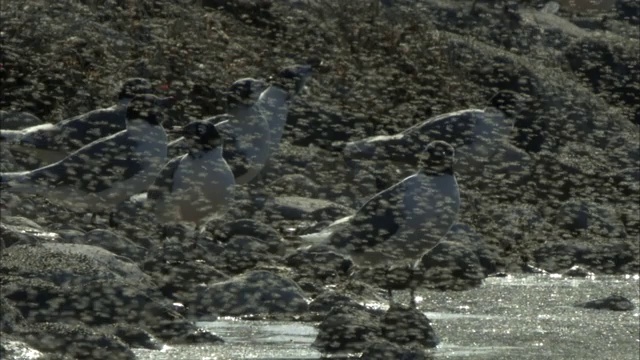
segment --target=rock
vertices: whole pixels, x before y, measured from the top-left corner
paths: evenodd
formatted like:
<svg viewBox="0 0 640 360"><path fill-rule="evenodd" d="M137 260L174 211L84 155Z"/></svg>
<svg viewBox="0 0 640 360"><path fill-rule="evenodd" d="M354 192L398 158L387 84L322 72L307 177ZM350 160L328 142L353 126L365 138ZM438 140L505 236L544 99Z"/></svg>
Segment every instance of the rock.
<svg viewBox="0 0 640 360"><path fill-rule="evenodd" d="M344 305L342 306L334 306L324 319L318 326L318 334L311 346L323 353L345 353L362 352L372 343L380 340L380 328L379 319L367 311L358 306Z"/></svg>
<svg viewBox="0 0 640 360"><path fill-rule="evenodd" d="M61 242L64 243L79 244L83 244L85 241L86 232L78 229L70 228L64 229L58 229L54 231L61 237Z"/></svg>
<svg viewBox="0 0 640 360"><path fill-rule="evenodd" d="M23 244L25 245L29 244L33 245L45 242L55 242L60 241L60 237L58 234L41 229L39 226L35 228L26 225L25 224L34 223L24 218L20 217L16 218L8 217L9 222L14 221L19 224L20 222L24 225L17 225L5 224L4 219L0 225L0 238L2 242L2 246L6 248L19 244ZM22 221L21 219L26 220L28 221Z"/></svg>
<svg viewBox="0 0 640 360"><path fill-rule="evenodd" d="M19 310L10 302L3 296L0 296L0 332L7 334L12 333L18 325L20 325L24 320L24 318Z"/></svg>
<svg viewBox="0 0 640 360"><path fill-rule="evenodd" d="M306 248L300 249L285 258L285 263L296 271L299 276L304 277L308 276L322 281L339 278L347 275L352 265L352 261L347 257L334 251L329 250L316 247Z"/></svg>
<svg viewBox="0 0 640 360"><path fill-rule="evenodd" d="M359 359L364 360L426 360L432 357L427 357L424 351L418 348L406 348L390 342L382 340L383 341L377 341L368 346L362 354Z"/></svg>
<svg viewBox="0 0 640 360"><path fill-rule="evenodd" d="M22 360L26 359L35 360L74 360L71 358L61 354L56 354L44 353L35 349L31 346L20 340L4 333L0 337L0 357L4 360Z"/></svg>
<svg viewBox="0 0 640 360"><path fill-rule="evenodd" d="M480 262L486 276L495 273L500 269L505 267L505 261L500 257L498 248L487 243L482 235L478 234L471 226L462 223L458 223L453 225L445 236L443 240L449 241L461 244L473 250Z"/></svg>
<svg viewBox="0 0 640 360"><path fill-rule="evenodd" d="M259 239L252 236L244 235L235 235L225 245L223 250L219 257L224 262L223 269L232 273L238 274L244 271L252 268L261 263L276 263L280 257L269 252L270 248L266 243Z"/></svg>
<svg viewBox="0 0 640 360"><path fill-rule="evenodd" d="M97 246L121 256L136 260L142 259L146 253L146 249L138 245L126 238L118 235L111 231L103 229L94 229L85 234L85 244L90 245Z"/></svg>
<svg viewBox="0 0 640 360"><path fill-rule="evenodd" d="M149 276L145 274L133 263L127 262L108 251L98 247L87 245L50 243L38 245L14 245L3 252L0 267L5 274L39 278L53 282L59 285L70 282L81 282L103 279L125 278L131 281L142 282L150 280Z"/></svg>
<svg viewBox="0 0 640 360"><path fill-rule="evenodd" d="M277 196L295 196L311 198L317 197L319 189L319 186L312 180L301 174L289 174L281 177L268 185L267 190Z"/></svg>
<svg viewBox="0 0 640 360"><path fill-rule="evenodd" d="M443 290L461 290L480 285L486 276L478 258L473 251L464 245L448 241L442 241L437 245L421 257L419 267L423 273L416 275L423 277L425 282L426 286Z"/></svg>
<svg viewBox="0 0 640 360"><path fill-rule="evenodd" d="M19 130L27 128L33 126L39 125L43 123L38 117L30 113L26 112L17 112L0 110L0 129L7 130Z"/></svg>
<svg viewBox="0 0 640 360"><path fill-rule="evenodd" d="M432 327L430 321L421 311L393 303L381 320L381 331L382 337L391 342L402 346L411 345L429 348L435 348L440 342Z"/></svg>
<svg viewBox="0 0 640 360"><path fill-rule="evenodd" d="M615 3L617 17L621 20L623 20L636 25L640 24L640 6L637 1L631 0L617 0Z"/></svg>
<svg viewBox="0 0 640 360"><path fill-rule="evenodd" d="M222 316L238 316L254 314L260 315L297 314L307 310L307 304L303 292L295 282L269 271L254 271L234 277L226 281L213 283L200 291L197 302L194 306L198 312L203 314L216 313Z"/></svg>
<svg viewBox="0 0 640 360"><path fill-rule="evenodd" d="M149 287L143 287L141 283L122 280L97 279L80 285L58 286L53 283L37 279L28 279L12 276L4 278L3 294L23 315L28 321L41 322L72 321L78 319L89 325L102 325L120 322L143 325L164 319L173 319L169 304L155 288Z"/></svg>
<svg viewBox="0 0 640 360"><path fill-rule="evenodd" d="M188 307L194 301L197 296L197 287L212 282L228 280L228 275L227 275L213 266L201 261L168 261L162 257L154 256L148 259L142 264L142 268L154 279L163 295L169 299L182 302Z"/></svg>
<svg viewBox="0 0 640 360"><path fill-rule="evenodd" d="M624 297L619 295L612 295L602 299L592 300L585 303L579 304L575 306L591 309L603 310L624 311L630 311L635 309L634 305L631 301Z"/></svg>
<svg viewBox="0 0 640 360"><path fill-rule="evenodd" d="M20 329L15 333L28 344L41 351L59 353L66 355L73 358L90 359L108 359L136 360L135 355L127 345L115 336L97 332L83 325L77 324L72 325L60 323L37 323Z"/></svg>
<svg viewBox="0 0 640 360"><path fill-rule="evenodd" d="M131 348L139 348L153 350L160 350L164 346L155 337L139 327L120 323L115 324L107 325L100 328L101 331L107 334L113 335L117 337L125 343Z"/></svg>
<svg viewBox="0 0 640 360"><path fill-rule="evenodd" d="M324 213L336 213L346 215L351 214L353 210L329 201L325 200L291 196L284 196L275 198L267 202L265 206L265 212L272 221L283 219L288 220L312 220L321 221Z"/></svg>
<svg viewBox="0 0 640 360"><path fill-rule="evenodd" d="M503 253L516 252L520 252L522 248L529 247L537 243L545 243L550 235L555 234L555 230L551 224L549 224L535 206L518 204L512 204L508 205L504 204L497 205L487 204L483 202L479 206L474 215L476 218L474 223L478 231L489 239L495 239L497 246L503 250ZM515 262L520 261L516 258Z"/></svg>
<svg viewBox="0 0 640 360"><path fill-rule="evenodd" d="M579 265L575 265L563 273L563 276L568 277L584 278L588 277L592 278L595 277L595 274L580 266Z"/></svg>
<svg viewBox="0 0 640 360"><path fill-rule="evenodd" d="M23 228L26 230L34 230L43 232L45 231L40 225L33 221L27 218L20 216L2 216L2 224L14 226L19 228Z"/></svg>
<svg viewBox="0 0 640 360"><path fill-rule="evenodd" d="M570 234L576 237L584 233L590 234L612 239L617 239L626 237L624 225L617 215L612 207L583 200L575 199L564 203L557 213L555 219L555 225L561 229L568 231Z"/></svg>
<svg viewBox="0 0 640 360"><path fill-rule="evenodd" d="M613 42L609 39L604 39L590 36L582 38L564 49L564 55L573 72L583 77L592 88L594 93L603 95L612 103L630 107L633 112L630 120L637 125L640 125L640 90L634 84L640 83L640 69L634 61L637 57L639 46L629 46L622 42ZM636 11L640 7L636 6ZM638 15L636 12L636 22Z"/></svg>
<svg viewBox="0 0 640 360"><path fill-rule="evenodd" d="M579 260L587 256L591 253L590 247L586 244L582 242L565 242L563 243L556 243L543 245L533 251L533 257L536 264L540 267L547 271L553 272L557 272L563 269L568 269L579 262Z"/></svg>
<svg viewBox="0 0 640 360"><path fill-rule="evenodd" d="M544 269L551 272L559 272L565 269L568 269L575 265L584 265L589 269L608 274L622 274L629 273L633 266L637 266L637 258L639 251L637 244L633 245L626 242L621 242L607 243L603 240L603 245L594 246L584 242L557 242L541 246L533 251L533 257L537 264Z"/></svg>
<svg viewBox="0 0 640 360"><path fill-rule="evenodd" d="M324 317L326 315L335 307L346 306L354 308L360 308L366 311L366 307L361 305L350 297L341 293L329 290L327 290L315 297L309 305L309 311L316 312L320 314Z"/></svg>
<svg viewBox="0 0 640 360"><path fill-rule="evenodd" d="M275 254L283 254L285 244L282 238L278 232L268 225L252 219L241 219L225 223L225 224L220 227L215 228L213 231L214 239L223 243L228 243L234 236L245 235L256 238L266 246L268 252Z"/></svg>

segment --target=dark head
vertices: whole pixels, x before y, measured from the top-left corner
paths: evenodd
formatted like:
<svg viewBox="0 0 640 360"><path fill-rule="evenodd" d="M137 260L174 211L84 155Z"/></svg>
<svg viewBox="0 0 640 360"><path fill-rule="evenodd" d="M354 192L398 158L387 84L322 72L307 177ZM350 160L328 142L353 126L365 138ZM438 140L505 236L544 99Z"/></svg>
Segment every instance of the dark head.
<svg viewBox="0 0 640 360"><path fill-rule="evenodd" d="M184 126L181 132L185 139L189 145L189 154L193 154L197 152L211 150L222 147L223 141L213 122L208 121L198 120L199 121L194 121Z"/></svg>
<svg viewBox="0 0 640 360"><path fill-rule="evenodd" d="M267 85L264 81L251 78L244 78L236 81L229 87L227 101L229 106L241 106L239 105L252 106L257 101L261 93L266 89Z"/></svg>
<svg viewBox="0 0 640 360"><path fill-rule="evenodd" d="M144 94L153 94L152 84L146 79L142 78L128 78L122 85L118 97L119 100L128 99L132 99L135 95Z"/></svg>
<svg viewBox="0 0 640 360"><path fill-rule="evenodd" d="M160 125L164 120L167 108L169 108L173 103L173 98L161 98L154 95L146 94L136 95L127 106L127 120L131 121L135 119L142 119L154 125Z"/></svg>
<svg viewBox="0 0 640 360"><path fill-rule="evenodd" d="M439 140L429 143L423 153L419 156L418 165L421 172L432 175L449 174L453 174L453 167L455 156L455 150L450 144L444 141Z"/></svg>
<svg viewBox="0 0 640 360"><path fill-rule="evenodd" d="M293 65L281 69L277 75L272 79L274 83L287 91L292 96L297 95L304 87L308 79L312 73L312 67L309 65Z"/></svg>

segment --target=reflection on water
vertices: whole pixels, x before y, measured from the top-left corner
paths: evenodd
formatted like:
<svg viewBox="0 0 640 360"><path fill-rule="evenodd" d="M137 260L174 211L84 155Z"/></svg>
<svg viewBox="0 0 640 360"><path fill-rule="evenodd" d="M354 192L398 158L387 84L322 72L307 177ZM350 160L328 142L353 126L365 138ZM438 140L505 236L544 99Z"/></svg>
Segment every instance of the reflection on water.
<svg viewBox="0 0 640 360"><path fill-rule="evenodd" d="M505 278L491 278L480 288L462 292L422 292L420 306L431 320L443 343L432 354L438 359L534 359L565 358L596 359L639 359L640 327L639 300L640 290L638 277L598 277L594 279L571 279L546 276L512 276ZM315 338L316 330L313 323L298 323L245 321L226 318L213 322L201 322L201 326L215 332L227 341L223 346L188 346L168 347L162 351L134 350L140 359L259 359L263 360L290 359L319 359L321 354L309 346ZM577 308L573 304L608 296L615 292L632 300L637 309L628 313ZM370 304L380 306L385 304Z"/></svg>

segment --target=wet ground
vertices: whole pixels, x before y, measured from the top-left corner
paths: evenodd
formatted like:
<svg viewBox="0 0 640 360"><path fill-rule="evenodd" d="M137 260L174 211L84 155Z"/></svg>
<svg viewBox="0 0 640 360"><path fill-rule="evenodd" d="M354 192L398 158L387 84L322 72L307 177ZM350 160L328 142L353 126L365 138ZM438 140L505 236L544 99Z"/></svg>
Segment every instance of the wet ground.
<svg viewBox="0 0 640 360"><path fill-rule="evenodd" d="M639 276L582 278L564 278L551 275L523 275L504 278L491 278L480 288L464 292L423 292L419 306L433 322L434 329L441 338L442 344L430 353L438 359L640 359L640 281ZM221 346L208 346L168 347L161 351L136 350L139 359L188 359L192 360L257 359L265 360L288 359L318 359L323 355L310 347L317 333L313 323L256 322L222 319L200 325L222 336L228 342ZM634 311L622 312L577 308L574 304L611 295L617 294L630 298L636 307ZM401 294L397 300L406 301L406 297ZM386 304L371 304L371 306L383 306Z"/></svg>

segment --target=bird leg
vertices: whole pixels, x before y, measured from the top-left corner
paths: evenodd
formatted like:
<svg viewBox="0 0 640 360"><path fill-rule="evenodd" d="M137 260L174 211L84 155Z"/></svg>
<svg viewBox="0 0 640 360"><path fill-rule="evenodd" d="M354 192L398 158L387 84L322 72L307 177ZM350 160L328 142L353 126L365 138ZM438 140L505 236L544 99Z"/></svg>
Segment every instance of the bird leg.
<svg viewBox="0 0 640 360"><path fill-rule="evenodd" d="M410 305L412 309L416 309L417 307L416 301L415 298L415 287L411 286L410 289Z"/></svg>
<svg viewBox="0 0 640 360"><path fill-rule="evenodd" d="M193 249L196 249L197 247L200 233L198 224L195 224L194 231L194 240L192 246Z"/></svg>
<svg viewBox="0 0 640 360"><path fill-rule="evenodd" d="M91 216L90 222L92 225L96 225L97 215L97 213L93 212Z"/></svg>
<svg viewBox="0 0 640 360"><path fill-rule="evenodd" d="M109 226L112 228L117 228L118 226L118 224L115 218L115 211L111 211L109 214Z"/></svg>

